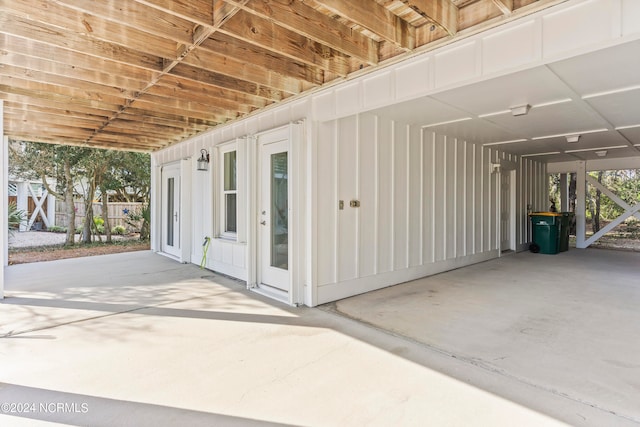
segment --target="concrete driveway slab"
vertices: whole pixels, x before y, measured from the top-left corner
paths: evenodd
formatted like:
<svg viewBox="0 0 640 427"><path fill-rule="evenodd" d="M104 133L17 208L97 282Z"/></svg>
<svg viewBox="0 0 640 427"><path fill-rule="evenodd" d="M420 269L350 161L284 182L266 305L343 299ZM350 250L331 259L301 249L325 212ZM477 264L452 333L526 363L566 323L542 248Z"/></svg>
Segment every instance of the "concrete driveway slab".
<svg viewBox="0 0 640 427"><path fill-rule="evenodd" d="M566 423L592 425L633 425L630 421L486 369L407 338L399 337L326 310L288 307L247 291L242 283L149 253L111 255L73 262L67 260L41 265L52 273L45 283L43 274L39 279L14 267L8 268L7 299L0 303L0 315L4 330L15 331L0 338L0 425L51 425L131 426L268 425L327 426L343 425L552 426ZM30 325L27 311L35 317ZM76 281L67 280L70 270ZM86 264L100 268L100 274Z"/></svg>

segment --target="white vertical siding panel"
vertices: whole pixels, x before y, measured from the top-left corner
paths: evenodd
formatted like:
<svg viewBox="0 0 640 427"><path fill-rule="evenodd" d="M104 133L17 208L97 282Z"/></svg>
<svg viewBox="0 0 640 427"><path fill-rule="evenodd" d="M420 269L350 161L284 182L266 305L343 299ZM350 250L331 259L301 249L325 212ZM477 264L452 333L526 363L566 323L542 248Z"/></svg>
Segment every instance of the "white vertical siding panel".
<svg viewBox="0 0 640 427"><path fill-rule="evenodd" d="M394 210L393 214L394 222L394 269L403 269L408 267L408 232L407 227L408 199L407 195L408 187L407 182L408 158L408 126L397 122L394 127L394 150L393 154L394 164L394 193L393 206Z"/></svg>
<svg viewBox="0 0 640 427"><path fill-rule="evenodd" d="M483 223L483 244L482 251L491 250L491 205L493 202L492 198L490 169L489 166L491 150L483 147L483 213L482 217Z"/></svg>
<svg viewBox="0 0 640 427"><path fill-rule="evenodd" d="M426 132L422 132L423 175L423 236L423 263L429 263L434 262L435 251L434 250L434 228L435 224L434 205L434 191L435 181L434 177L435 169L435 134L431 132Z"/></svg>
<svg viewBox="0 0 640 427"><path fill-rule="evenodd" d="M435 137L434 180L434 195L433 199L434 207L433 211L434 227L434 261L440 261L445 259L446 241L447 228L446 227L446 218L447 214L445 201L446 197L446 137L437 134Z"/></svg>
<svg viewBox="0 0 640 427"><path fill-rule="evenodd" d="M456 140L456 187L455 191L456 197L456 257L461 257L466 255L466 195L467 191L466 182L467 171L466 162L466 153L467 145L466 141Z"/></svg>
<svg viewBox="0 0 640 427"><path fill-rule="evenodd" d="M474 200L475 208L474 229L475 233L474 237L475 243L475 252L479 253L483 251L484 244L484 223L483 219L484 215L484 171L483 164L484 149L481 145L476 148L474 163L474 186L475 190Z"/></svg>
<svg viewBox="0 0 640 427"><path fill-rule="evenodd" d="M371 115L364 115L360 117L359 130L359 151L358 155L359 173L359 198L362 206L358 209L359 219L359 277L366 277L376 273L376 246L377 227L376 214L377 210L376 177L378 173L376 162L376 128L377 124L376 117Z"/></svg>
<svg viewBox="0 0 640 427"><path fill-rule="evenodd" d="M409 257L408 261L410 266L416 266L422 264L422 231L423 181L421 129L417 126L411 126L409 136L409 149L407 153L409 166L407 175L408 179L408 194L409 214L408 227L409 249Z"/></svg>
<svg viewBox="0 0 640 427"><path fill-rule="evenodd" d="M377 259L377 269L378 273L390 271L393 269L393 167L392 140L392 122L382 119L378 121L377 144L378 151L377 155L378 163L377 185L378 191L378 237L377 246L378 250Z"/></svg>
<svg viewBox="0 0 640 427"><path fill-rule="evenodd" d="M334 162L335 140L336 121L318 126L317 159L318 170L317 195L317 227L318 231L317 258L318 285L322 285L335 282L336 274L336 220L338 199L336 191L336 166Z"/></svg>
<svg viewBox="0 0 640 427"><path fill-rule="evenodd" d="M445 259L451 259L456 257L456 217L457 213L456 204L456 188L457 172L456 168L457 144L456 139L445 137L445 179L445 196L442 202L446 204L445 211Z"/></svg>
<svg viewBox="0 0 640 427"><path fill-rule="evenodd" d="M475 204L475 158L476 148L475 144L468 143L466 147L466 161L465 159L466 177L465 212L465 233L466 237L465 248L465 255L470 255L475 253L475 213L476 209Z"/></svg>
<svg viewBox="0 0 640 427"><path fill-rule="evenodd" d="M338 281L356 278L358 267L358 212L360 208L353 208L349 206L351 200L357 200L358 182L357 154L358 146L358 116L351 116L338 121L338 130L337 134L338 142L337 160L338 170L338 198L345 201L345 210L339 211L338 220Z"/></svg>

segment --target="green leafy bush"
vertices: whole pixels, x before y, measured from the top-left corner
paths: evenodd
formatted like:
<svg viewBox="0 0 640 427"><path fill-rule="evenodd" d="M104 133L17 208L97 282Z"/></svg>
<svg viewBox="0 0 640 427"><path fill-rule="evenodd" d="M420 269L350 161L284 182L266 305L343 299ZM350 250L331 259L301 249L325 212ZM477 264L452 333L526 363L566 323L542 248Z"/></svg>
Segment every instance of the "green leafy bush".
<svg viewBox="0 0 640 427"><path fill-rule="evenodd" d="M67 229L65 227L57 226L51 226L47 228L49 232L58 233L66 233Z"/></svg>
<svg viewBox="0 0 640 427"><path fill-rule="evenodd" d="M24 211L17 208L17 204L14 202L10 202L8 205L8 227L10 232L19 228L20 224L25 222L26 215Z"/></svg>
<svg viewBox="0 0 640 427"><path fill-rule="evenodd" d="M114 226L111 231L113 235L114 234L119 235L123 235L126 233L126 229L124 226L118 225L116 226Z"/></svg>

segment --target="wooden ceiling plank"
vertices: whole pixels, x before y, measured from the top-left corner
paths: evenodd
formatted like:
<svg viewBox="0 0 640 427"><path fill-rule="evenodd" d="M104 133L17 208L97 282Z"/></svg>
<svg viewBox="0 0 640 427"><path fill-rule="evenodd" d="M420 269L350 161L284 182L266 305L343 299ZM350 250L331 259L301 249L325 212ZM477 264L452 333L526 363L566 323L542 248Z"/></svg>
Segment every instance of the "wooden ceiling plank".
<svg viewBox="0 0 640 427"><path fill-rule="evenodd" d="M403 0L407 5L444 30L451 36L455 35L458 30L458 8L449 0Z"/></svg>
<svg viewBox="0 0 640 427"><path fill-rule="evenodd" d="M162 58L140 52L115 44L97 40L84 36L68 32L47 24L33 22L9 13L0 14L0 33L6 34L38 41L44 44L60 47L99 58L112 60L118 62L143 68L153 71L162 71Z"/></svg>
<svg viewBox="0 0 640 427"><path fill-rule="evenodd" d="M83 0L55 0L55 2L85 13L90 14L114 23L139 29L149 34L183 43L190 43L193 38L194 25L192 21L184 19L174 14L134 1L111 0L107 1Z"/></svg>
<svg viewBox="0 0 640 427"><path fill-rule="evenodd" d="M155 8L164 12L198 24L211 26L214 22L213 15L213 9L211 0L135 0L139 3Z"/></svg>
<svg viewBox="0 0 640 427"><path fill-rule="evenodd" d="M356 24L363 27L387 41L405 50L411 50L415 48L415 28L403 20L375 1L367 0L352 0L348 1L338 0L315 0L316 2L337 15L339 15Z"/></svg>
<svg viewBox="0 0 640 427"><path fill-rule="evenodd" d="M150 93L145 93L145 94L136 100L137 101L151 103L155 104L159 106L171 107L177 110L182 110L189 114L201 113L202 115L211 117L229 119L233 119L238 117L239 113L235 111L222 109L214 106L193 101L166 97L154 95Z"/></svg>
<svg viewBox="0 0 640 427"><path fill-rule="evenodd" d="M4 84L0 83L0 93L3 92L17 95L21 97L33 98L57 102L64 104L76 106L76 105L110 112L115 111L119 108L119 104L111 104L98 100L83 98L76 98L72 95L46 91L46 86L41 90L36 90L15 86L11 84Z"/></svg>
<svg viewBox="0 0 640 427"><path fill-rule="evenodd" d="M206 50L201 47L194 51L182 61L182 64L186 64L220 74L238 78L239 79L293 94L299 94L302 90L302 85L299 79L280 74L272 70L262 66L256 65L250 62Z"/></svg>
<svg viewBox="0 0 640 427"><path fill-rule="evenodd" d="M126 26L116 22L111 22L96 16L91 13L83 13L53 1L46 2L46 7L42 7L42 0L12 0L12 12L32 22L55 27L67 33L76 35L93 40L116 44L122 47L161 57L171 57L175 51L176 42L166 37L160 37L140 30L136 27Z"/></svg>
<svg viewBox="0 0 640 427"><path fill-rule="evenodd" d="M177 98L175 97L186 98L207 105L215 105L219 108L235 111L239 111L243 113L248 113L254 109L260 107L244 104L231 100L217 97L208 93L204 90L200 92L183 88L170 87L165 85L158 84L146 93L170 99ZM262 106L266 105L265 101Z"/></svg>
<svg viewBox="0 0 640 427"><path fill-rule="evenodd" d="M5 64L34 71L86 82L94 83L106 86L119 88L134 92L140 90L144 83L139 80L131 79L121 75L88 69L39 58L21 55L17 53L8 52L0 58L0 67Z"/></svg>
<svg viewBox="0 0 640 427"><path fill-rule="evenodd" d="M141 87L159 73L145 69L116 62L105 59L98 59L94 56L72 51L64 48L49 45L36 41L4 34L0 31L0 46L10 55L0 55L0 62L11 63L11 53L20 55L26 58L40 59L62 65L67 68L78 68L89 71L105 74L107 69L111 75L122 77L125 76L133 81L141 82L130 89Z"/></svg>
<svg viewBox="0 0 640 427"><path fill-rule="evenodd" d="M184 125L188 127L194 127L202 130L210 128L218 124L216 121L197 118L185 115L184 113L179 115L175 114L165 113L159 111L137 108L133 106L121 114L125 117L136 117L140 120L147 121L152 121L156 120L160 123L166 122L167 123L175 123L176 128Z"/></svg>
<svg viewBox="0 0 640 427"><path fill-rule="evenodd" d="M155 97L151 96L148 101L147 98L139 98L134 105L137 108L156 112L174 115L185 115L194 119L199 119L207 121L212 121L218 124L223 123L229 120L228 113L227 111L223 116L212 112L205 112L194 110L186 110L182 107L162 104L157 101L162 101L166 98Z"/></svg>
<svg viewBox="0 0 640 427"><path fill-rule="evenodd" d="M157 84L153 90L157 90L166 93L165 90L178 91L178 93L183 93L185 97L197 96L198 94L215 99L220 99L227 102L232 102L241 105L249 106L253 108L262 108L270 103L263 98L239 92L234 92L226 90L217 86L172 75L165 75Z"/></svg>
<svg viewBox="0 0 640 427"><path fill-rule="evenodd" d="M260 17L248 13L240 10L234 17L226 22L218 31L268 50L277 55L283 56L344 76L349 72L346 56L342 54L305 37L295 32L288 30Z"/></svg>
<svg viewBox="0 0 640 427"><path fill-rule="evenodd" d="M94 93L124 98L128 98L133 96L134 92L128 91L124 91L118 87L108 86L86 81L69 78L36 70L32 68L17 67L5 64L0 64L0 76L5 77L21 79L37 83L55 85L65 87L71 87L89 93Z"/></svg>
<svg viewBox="0 0 640 427"><path fill-rule="evenodd" d="M324 83L324 74L322 70L317 67L313 66L278 55L274 55L271 51L218 32L207 40L185 60L185 63L206 68L206 63L199 59L201 55L202 50L215 53L240 61L244 61L263 68L277 74L294 78L300 81L308 82L314 85L320 85ZM194 58L198 58L197 63Z"/></svg>
<svg viewBox="0 0 640 427"><path fill-rule="evenodd" d="M18 111L31 112L35 113L50 114L64 117L84 119L98 121L103 121L106 116L97 114L90 114L83 112L66 109L64 105L59 104L54 106L53 104L46 106L37 105L36 103L32 102L27 103L22 100L20 102L8 101L4 102L5 111L8 109L12 109Z"/></svg>
<svg viewBox="0 0 640 427"><path fill-rule="evenodd" d="M503 15L508 16L513 12L514 6L513 0L492 0L494 4L499 8Z"/></svg>
<svg viewBox="0 0 640 427"><path fill-rule="evenodd" d="M310 39L371 65L376 65L378 61L378 43L372 39L359 32L355 31L338 21L308 6L302 2L294 2L287 0L267 0L248 2L245 6L234 0L225 0L226 2L243 9L264 19L269 20L291 31L297 32Z"/></svg>
<svg viewBox="0 0 640 427"><path fill-rule="evenodd" d="M91 88L86 87L78 89L72 86L66 86L58 82L51 83L47 83L31 80L15 77L7 76L0 74L0 85L12 86L14 88L27 90L34 93L43 93L56 94L70 97L71 100L83 99L89 101L97 101L109 104L118 104L124 101L125 97L103 93Z"/></svg>
<svg viewBox="0 0 640 427"><path fill-rule="evenodd" d="M262 98L268 101L276 101L284 99L285 95L280 91L276 90L243 80L228 76L216 73L200 68L193 67L188 65L180 64L172 70L171 75L173 75L219 87L230 91L243 93Z"/></svg>

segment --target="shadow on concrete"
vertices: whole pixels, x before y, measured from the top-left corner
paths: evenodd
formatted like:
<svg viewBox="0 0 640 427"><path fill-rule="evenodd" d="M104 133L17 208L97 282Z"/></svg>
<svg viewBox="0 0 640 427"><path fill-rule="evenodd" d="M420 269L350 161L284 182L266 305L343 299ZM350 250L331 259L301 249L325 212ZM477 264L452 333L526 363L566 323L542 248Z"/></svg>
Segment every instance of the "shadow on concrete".
<svg viewBox="0 0 640 427"><path fill-rule="evenodd" d="M283 424L226 415L152 404L114 399L4 383L0 383L0 401L2 405L0 415L79 426L134 426L138 427L175 426L206 427L219 425L232 426L283 426Z"/></svg>

